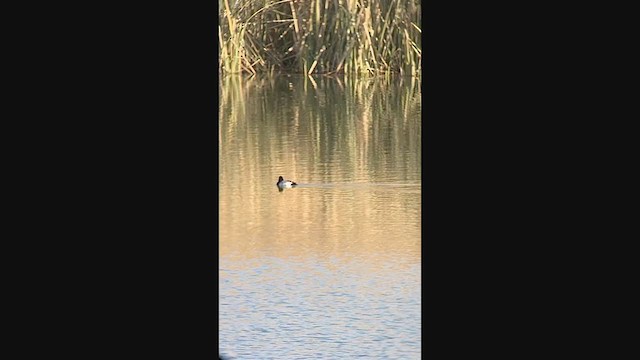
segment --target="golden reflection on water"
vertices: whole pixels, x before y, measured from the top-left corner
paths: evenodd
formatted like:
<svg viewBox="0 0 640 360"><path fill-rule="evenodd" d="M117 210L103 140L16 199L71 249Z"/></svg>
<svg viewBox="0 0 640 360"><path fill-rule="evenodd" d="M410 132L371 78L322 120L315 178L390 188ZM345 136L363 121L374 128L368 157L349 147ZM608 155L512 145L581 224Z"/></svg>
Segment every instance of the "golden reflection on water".
<svg viewBox="0 0 640 360"><path fill-rule="evenodd" d="M361 257L375 261L377 256L409 257L415 262L420 262L421 154L420 88L417 83L390 83L365 80L353 80L344 84L339 80L323 78L310 82L303 77L252 79L231 76L222 79L220 107L220 184L220 257L251 258L263 256L292 257L320 256ZM279 175L308 186L278 192L275 183Z"/></svg>
<svg viewBox="0 0 640 360"><path fill-rule="evenodd" d="M267 194L258 206L244 206L243 197L222 199L220 207L220 256L251 258L263 256L296 257L320 256L325 257L361 257L372 260L392 254L397 258L407 256L420 261L420 196L418 186L401 189L372 190L368 188L353 190L342 190L314 188L297 188L279 193L274 186L266 186L262 188Z"/></svg>

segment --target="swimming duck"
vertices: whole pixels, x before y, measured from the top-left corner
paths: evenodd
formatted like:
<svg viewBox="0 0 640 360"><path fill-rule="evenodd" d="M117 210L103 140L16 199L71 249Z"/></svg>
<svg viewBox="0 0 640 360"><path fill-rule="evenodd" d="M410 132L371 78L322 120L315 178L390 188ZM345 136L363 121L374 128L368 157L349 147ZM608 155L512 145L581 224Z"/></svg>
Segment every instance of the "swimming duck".
<svg viewBox="0 0 640 360"><path fill-rule="evenodd" d="M282 176L279 176L278 180L277 185L279 188L291 188L294 186L298 185L298 184L292 181L288 180L284 180Z"/></svg>

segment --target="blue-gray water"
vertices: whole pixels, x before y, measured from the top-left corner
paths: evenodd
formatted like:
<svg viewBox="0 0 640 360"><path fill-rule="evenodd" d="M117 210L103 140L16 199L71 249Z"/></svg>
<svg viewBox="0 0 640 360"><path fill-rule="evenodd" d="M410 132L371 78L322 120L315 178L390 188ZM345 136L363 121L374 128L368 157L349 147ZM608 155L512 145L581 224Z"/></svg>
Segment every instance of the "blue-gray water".
<svg viewBox="0 0 640 360"><path fill-rule="evenodd" d="M252 78L229 76L221 79L219 140L220 146L220 270L220 318L219 331L220 353L228 359L304 359L379 358L420 359L421 349L421 117L420 89L416 79L379 80L290 77ZM279 175L299 183L298 187L279 191L275 184Z"/></svg>

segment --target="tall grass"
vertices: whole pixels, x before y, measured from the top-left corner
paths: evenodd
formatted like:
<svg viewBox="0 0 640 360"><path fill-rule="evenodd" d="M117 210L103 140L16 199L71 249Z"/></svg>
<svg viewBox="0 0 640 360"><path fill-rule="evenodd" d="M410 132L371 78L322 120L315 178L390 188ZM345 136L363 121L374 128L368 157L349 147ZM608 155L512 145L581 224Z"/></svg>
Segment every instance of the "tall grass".
<svg viewBox="0 0 640 360"><path fill-rule="evenodd" d="M396 72L405 75L418 75L421 71L421 0L219 0L219 64L221 72L228 73L286 72L311 74L318 73L385 73Z"/></svg>

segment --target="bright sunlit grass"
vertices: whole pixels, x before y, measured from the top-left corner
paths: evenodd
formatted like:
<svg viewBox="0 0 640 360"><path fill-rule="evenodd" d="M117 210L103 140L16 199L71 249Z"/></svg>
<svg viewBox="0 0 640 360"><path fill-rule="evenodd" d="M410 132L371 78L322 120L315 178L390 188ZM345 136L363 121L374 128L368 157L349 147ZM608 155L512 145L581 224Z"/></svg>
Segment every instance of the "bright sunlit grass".
<svg viewBox="0 0 640 360"><path fill-rule="evenodd" d="M220 6L218 35L219 39L219 70L223 73L252 73L277 71L308 74L323 73L365 73L374 74L391 72L415 76L419 75L421 70L421 0L219 0Z"/></svg>

